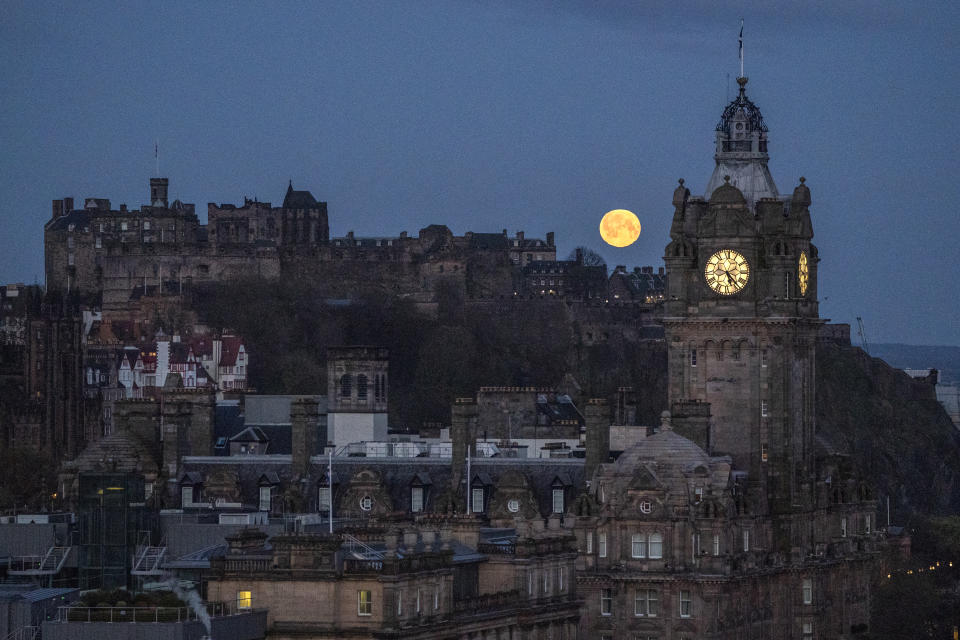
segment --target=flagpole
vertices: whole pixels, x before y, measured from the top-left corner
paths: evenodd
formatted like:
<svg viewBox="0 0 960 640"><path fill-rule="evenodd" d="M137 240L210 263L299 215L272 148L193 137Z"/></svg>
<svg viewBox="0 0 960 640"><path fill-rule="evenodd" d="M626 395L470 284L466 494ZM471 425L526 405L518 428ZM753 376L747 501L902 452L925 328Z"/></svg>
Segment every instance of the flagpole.
<svg viewBox="0 0 960 640"><path fill-rule="evenodd" d="M741 27L739 37L739 47L740 69L740 77L744 77L744 62L743 39L743 29L744 21L741 17Z"/></svg>
<svg viewBox="0 0 960 640"><path fill-rule="evenodd" d="M159 142L157 137L155 144L155 151L156 173L156 177L160 178L159 159L159 153L158 148Z"/></svg>

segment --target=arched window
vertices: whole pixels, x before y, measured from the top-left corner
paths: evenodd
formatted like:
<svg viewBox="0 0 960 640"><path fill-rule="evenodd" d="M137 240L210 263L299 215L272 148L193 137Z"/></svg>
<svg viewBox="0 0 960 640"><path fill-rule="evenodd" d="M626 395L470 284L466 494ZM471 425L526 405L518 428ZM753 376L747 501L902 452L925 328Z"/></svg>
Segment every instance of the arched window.
<svg viewBox="0 0 960 640"><path fill-rule="evenodd" d="M663 541L662 534L658 533L652 533L649 537L648 552L649 550L649 558L657 559L663 557Z"/></svg>
<svg viewBox="0 0 960 640"><path fill-rule="evenodd" d="M639 533L632 534L631 555L634 558L645 558L647 554L647 546L646 535Z"/></svg>
<svg viewBox="0 0 960 640"><path fill-rule="evenodd" d="M341 397L348 398L351 396L351 392L352 380L350 374L344 374L340 380L341 393Z"/></svg>
<svg viewBox="0 0 960 640"><path fill-rule="evenodd" d="M367 396L368 380L366 375L361 374L357 376L357 398L360 400L366 400Z"/></svg>

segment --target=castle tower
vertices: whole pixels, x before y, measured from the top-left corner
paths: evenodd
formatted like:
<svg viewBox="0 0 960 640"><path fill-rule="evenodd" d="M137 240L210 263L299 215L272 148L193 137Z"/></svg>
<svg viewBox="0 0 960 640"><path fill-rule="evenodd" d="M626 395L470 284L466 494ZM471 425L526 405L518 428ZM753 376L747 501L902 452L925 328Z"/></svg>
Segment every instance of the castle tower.
<svg viewBox="0 0 960 640"><path fill-rule="evenodd" d="M168 194L169 178L150 178L150 198L151 206L156 207L168 208Z"/></svg>
<svg viewBox="0 0 960 640"><path fill-rule="evenodd" d="M669 352L669 398L674 414L706 417L708 432L696 439L708 444L711 455L731 455L736 469L747 472L751 498L758 512L784 515L777 536L781 548L807 545L802 527L790 525L796 514L812 510L815 349L821 321L816 298L817 256L808 209L812 199L802 177L791 198L780 198L767 166L767 129L759 109L745 95L746 78L738 78L741 94L725 108L717 129L716 165L703 197L692 197L682 180L672 199L675 209L665 261L669 278L664 322ZM703 424L688 426L702 432Z"/></svg>
<svg viewBox="0 0 960 640"><path fill-rule="evenodd" d="M388 349L368 346L350 346L327 349L328 409L328 440L337 447L356 442L386 441L387 437L388 415Z"/></svg>

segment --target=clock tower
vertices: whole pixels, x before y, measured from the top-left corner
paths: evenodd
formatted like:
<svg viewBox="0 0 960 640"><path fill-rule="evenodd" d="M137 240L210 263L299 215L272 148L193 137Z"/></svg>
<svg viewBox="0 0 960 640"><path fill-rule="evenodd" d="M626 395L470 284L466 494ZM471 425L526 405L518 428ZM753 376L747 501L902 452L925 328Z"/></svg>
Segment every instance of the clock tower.
<svg viewBox="0 0 960 640"><path fill-rule="evenodd" d="M669 397L676 430L699 444L712 455L731 455L746 501L753 513L773 515L773 546L780 549L809 547L811 533L803 515L814 509L815 351L820 325L817 298L817 256L809 213L811 194L802 176L791 197L781 197L768 168L768 129L758 108L746 95L747 78L740 77L738 96L725 108L716 127L715 167L703 197L691 196L682 179L673 196L674 214L665 258L668 280L664 323L669 354Z"/></svg>

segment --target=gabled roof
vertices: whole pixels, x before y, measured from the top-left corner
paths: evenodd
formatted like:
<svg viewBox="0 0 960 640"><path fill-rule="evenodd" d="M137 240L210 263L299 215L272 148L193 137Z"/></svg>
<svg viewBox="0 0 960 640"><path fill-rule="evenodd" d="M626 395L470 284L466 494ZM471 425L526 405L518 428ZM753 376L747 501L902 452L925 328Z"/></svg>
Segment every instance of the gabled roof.
<svg viewBox="0 0 960 640"><path fill-rule="evenodd" d="M241 338L234 336L223 336L222 341L221 359L218 366L235 366L238 354L243 344Z"/></svg>
<svg viewBox="0 0 960 640"><path fill-rule="evenodd" d="M288 189L285 195L282 207L285 209L314 209L318 208L318 202L309 191L304 190L302 191L293 190L291 181L288 186Z"/></svg>

